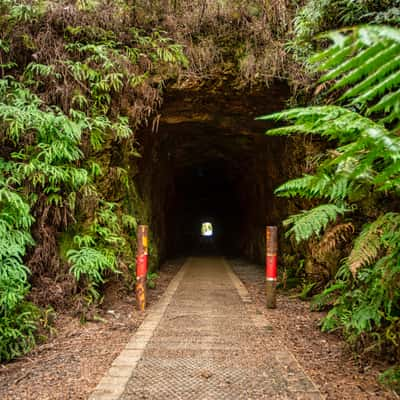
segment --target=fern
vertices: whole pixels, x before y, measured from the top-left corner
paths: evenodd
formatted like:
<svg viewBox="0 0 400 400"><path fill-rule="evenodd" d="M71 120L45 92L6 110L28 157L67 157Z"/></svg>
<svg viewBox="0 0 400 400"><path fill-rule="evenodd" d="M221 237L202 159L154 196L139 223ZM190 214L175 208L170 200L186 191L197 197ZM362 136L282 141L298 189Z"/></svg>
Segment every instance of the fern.
<svg viewBox="0 0 400 400"><path fill-rule="evenodd" d="M343 174L338 174L331 176L325 173L322 173L317 175L306 175L301 178L291 180L283 184L275 190L275 194L282 197L292 197L300 195L305 198L310 199L318 198L319 199L328 199L332 201L344 201L349 192L349 180L347 176Z"/></svg>
<svg viewBox="0 0 400 400"><path fill-rule="evenodd" d="M71 249L67 252L68 260L72 263L71 272L78 281L84 276L95 285L104 282L103 274L107 269L115 273L117 272L116 265L116 260L114 255L112 252L89 247L82 247L78 250Z"/></svg>
<svg viewBox="0 0 400 400"><path fill-rule="evenodd" d="M332 200L355 196L360 184L365 185L375 185L377 190L399 189L399 169L400 139L380 124L356 113L337 106L323 106L290 110L264 117L259 119L293 120L295 124L282 128L278 128L268 131L269 135L298 133L313 134L318 134L331 140L337 140L343 145L336 150L336 156L322 163L318 175L287 183L277 189L277 193L281 195L291 195L296 194L296 186L299 185L297 192L308 198L319 197L329 198ZM330 178L326 171L330 171L334 175Z"/></svg>
<svg viewBox="0 0 400 400"><path fill-rule="evenodd" d="M8 18L10 23L14 25L18 23L27 23L37 21L44 12L44 1L36 1L31 4L26 4L19 2L10 1L9 3L11 6L9 10Z"/></svg>
<svg viewBox="0 0 400 400"><path fill-rule="evenodd" d="M73 241L76 247L67 251L68 260L71 264L71 272L78 282L86 281L86 289L90 302L100 297L100 285L105 282L105 277L111 273L119 274L118 263L127 255L132 256L129 240L124 233L124 226L129 228L136 225L136 220L132 216L121 213L116 203L101 201L99 209L95 212L93 220L84 233L80 234L74 236Z"/></svg>
<svg viewBox="0 0 400 400"><path fill-rule="evenodd" d="M312 58L313 63L319 63L319 69L325 73L320 80L331 82L331 91L342 92L339 101L344 107L336 105L298 108L260 118L267 120L283 120L287 122L286 126L270 130L267 134L276 135L303 134L319 135L331 141L334 150L328 149L313 173L285 183L276 190L277 195L287 197L297 196L316 201L330 201L288 218L284 223L297 242L320 236L323 230L329 227L322 237L315 253L333 251L344 242L351 247L350 253L343 253L342 265L335 278L313 302L320 308L327 304L331 309L323 320L322 329L328 331L340 328L350 343L364 345L368 351L381 350L383 346L390 349L398 347L400 340L398 321L400 298L398 287L400 276L400 218L394 206L400 193L400 144L396 124L399 119L400 62L398 56L400 41L400 29L380 26L363 26L330 33L321 37L333 39L333 44ZM344 222L338 217L345 214L349 220ZM350 210L357 217L351 222ZM351 244L350 236L355 233L356 237ZM361 217L364 224L358 232ZM368 210L369 216L362 215L364 210Z"/></svg>
<svg viewBox="0 0 400 400"><path fill-rule="evenodd" d="M377 347L379 351L382 342L388 342L397 347L400 339L400 332L396 329L397 317L399 310L398 303L400 299L398 290L396 290L398 278L400 277L400 266L398 262L399 248L394 252L380 259L373 268L366 267L359 272L357 281L352 280L349 276L337 276L337 281L325 290L322 296L326 296L336 291L340 294L335 301L335 305L325 318L322 326L323 330L329 331L341 327L351 343L356 343L360 336L370 333L376 342L370 349ZM348 269L346 264L343 268Z"/></svg>
<svg viewBox="0 0 400 400"><path fill-rule="evenodd" d="M346 223L341 223L332 227L325 232L320 241L316 250L316 252L319 256L328 254L337 248L340 243L346 242L350 240L355 231L353 223L348 222Z"/></svg>
<svg viewBox="0 0 400 400"><path fill-rule="evenodd" d="M359 269L365 266L373 264L377 259L381 252L384 248L389 249L398 246L397 235L391 238L391 240L386 240L389 236L390 233L399 231L400 225L400 214L391 212L381 216L372 223L365 226L355 241L354 246L348 258L348 263L351 271L355 276Z"/></svg>
<svg viewBox="0 0 400 400"><path fill-rule="evenodd" d="M316 107L297 108L257 118L259 120L284 120L289 122L293 121L293 125L272 129L267 132L268 135L285 135L301 133L304 134L317 134L330 140L337 140L343 144L355 141L360 137L367 139L371 137L374 141L376 137L381 138L380 143L386 145L386 138L390 138L390 132L381 124L375 122L368 118L340 106L314 106ZM386 148L394 153L399 150L399 142L394 136Z"/></svg>
<svg viewBox="0 0 400 400"><path fill-rule="evenodd" d="M32 62L25 68L24 75L24 80L29 82L36 83L35 78L42 77L53 77L57 79L61 79L61 74L60 74L55 71L55 67L52 65L46 65Z"/></svg>
<svg viewBox="0 0 400 400"><path fill-rule="evenodd" d="M307 59L309 55L315 48L314 44L316 36L321 33L334 29L356 25L363 23L374 24L372 23L384 24L392 23L396 26L400 13L400 8L397 0L392 1L380 0L373 1L357 0L350 1L344 0L308 0L303 7L300 8L294 20L294 29L295 37L289 44L296 57L302 60ZM337 32L338 37L343 32Z"/></svg>
<svg viewBox="0 0 400 400"><path fill-rule="evenodd" d="M343 215L349 210L345 205L324 204L307 211L303 211L302 213L293 215L287 218L283 223L284 227L291 226L291 227L287 232L287 236L292 235L293 233L295 239L298 243L302 241L310 239L314 235L319 236L322 230L325 229L330 222L335 222L339 215Z"/></svg>
<svg viewBox="0 0 400 400"><path fill-rule="evenodd" d="M98 153L120 142L127 148L126 155L138 157L134 137L136 127L148 123L153 110L161 104L161 94L165 79L176 76L177 70L188 66L183 48L160 31L154 30L150 33L126 26L128 7L120 2L106 4L112 10L103 22L90 25L93 18L100 22L98 15L105 3L101 1L80 1L68 8L71 18L59 20L65 13L62 5L40 0L26 1L5 0L1 2L0 75L0 145L4 146L0 165L0 359L10 359L30 349L33 345L37 316L25 299L30 288L27 250L34 245L31 233L32 226L35 222L32 215L39 215L40 225L33 228L39 236L37 245L42 246L42 231L51 225L53 231L75 239L60 249L70 263L70 272L78 283L81 295L90 303L101 299L102 284L111 276L121 270L127 273L133 258L132 247L136 218L125 213L122 205L105 201L108 194L101 177L108 175L108 181L119 190L132 190L129 174L120 161L114 166L103 160ZM46 25L46 40L51 37L49 53L40 33ZM22 57L26 49L30 57ZM118 109L125 110L125 114L116 112ZM135 212L129 203L131 215Z"/></svg>
<svg viewBox="0 0 400 400"><path fill-rule="evenodd" d="M12 169L9 163L0 159L0 205L0 360L8 360L28 352L33 346L35 342L34 333L37 328L38 309L23 300L29 289L28 277L29 271L23 262L23 257L26 253L26 249L35 244L29 231L34 220L30 213L30 207L17 192L9 186L7 177Z"/></svg>
<svg viewBox="0 0 400 400"><path fill-rule="evenodd" d="M9 361L17 357L27 353L33 348L36 342L35 334L38 328L39 311L37 307L27 302L20 302L13 312L6 315L2 315L0 326L0 361Z"/></svg>
<svg viewBox="0 0 400 400"><path fill-rule="evenodd" d="M322 78L321 82L336 80L331 90L348 87L340 98L343 102L351 98L351 104L367 108L368 115L383 110L390 114L392 120L399 119L399 114L391 112L399 109L400 62L400 35L397 29L386 26L363 26L351 29L350 34L348 30L343 33L337 32L333 35L325 35L335 41L327 53L327 57L323 58L318 70L324 71L329 70ZM384 102L384 109L381 102L383 95L387 96ZM321 56L317 56L313 61L321 61ZM341 56L344 52L346 55L345 59ZM375 105L370 102L378 100Z"/></svg>
<svg viewBox="0 0 400 400"><path fill-rule="evenodd" d="M37 310L24 301L29 288L28 280L29 272L23 261L27 248L34 244L30 231L31 226L34 221L31 212L31 207L35 205L35 196L25 194L24 185L29 183L31 191L37 189L47 195L47 203L58 207L64 204L64 193L78 190L87 183L87 172L83 169L78 168L73 164L81 159L83 154L79 147L84 125L71 120L55 107L51 109L44 106L41 100L21 84L9 78L0 83L4 95L0 104L0 119L4 132L3 141L12 141L19 150L10 155L10 160L0 159L0 296L0 337L2 344L0 348L0 358L9 359L29 351L35 342L34 337L38 315ZM27 131L32 135L28 146L17 146ZM14 341L9 340L13 337Z"/></svg>

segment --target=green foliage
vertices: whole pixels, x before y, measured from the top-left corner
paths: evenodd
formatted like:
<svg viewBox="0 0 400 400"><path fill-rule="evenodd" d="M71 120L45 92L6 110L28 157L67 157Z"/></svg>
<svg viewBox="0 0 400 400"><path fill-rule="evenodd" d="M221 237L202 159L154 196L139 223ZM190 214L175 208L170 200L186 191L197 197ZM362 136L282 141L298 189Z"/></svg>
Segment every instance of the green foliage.
<svg viewBox="0 0 400 400"><path fill-rule="evenodd" d="M0 203L1 207L0 218L0 309L0 315L5 315L10 312L12 312L23 299L28 289L28 283L27 281L28 271L24 264L22 259L26 251L26 247L34 244L33 240L30 234L30 226L33 221L28 205L24 203L19 195L2 187L0 190Z"/></svg>
<svg viewBox="0 0 400 400"><path fill-rule="evenodd" d="M35 244L29 230L34 220L30 212L30 208L18 192L11 187L13 177L9 175L11 164L0 159L0 279L0 361L7 361L15 357L22 355L31 350L35 343L34 334L37 328L38 309L31 304L24 301L25 296L29 289L28 277L29 271L22 261L27 247Z"/></svg>
<svg viewBox="0 0 400 400"><path fill-rule="evenodd" d="M87 183L87 172L83 169L76 168L70 164L80 159L83 154L79 148L79 144L84 126L82 121L73 121L63 114L56 108L43 110L44 106L39 98L21 85L12 80L2 79L0 83L1 91L4 100L0 105L0 119L3 123L5 138L16 144L23 139L25 132L31 132L34 136L34 142L28 146L21 147L19 151L11 154L12 161L8 163L8 172L13 183L21 185L28 178L35 189L38 187L47 193L58 194L64 189L76 190Z"/></svg>
<svg viewBox="0 0 400 400"><path fill-rule="evenodd" d="M381 351L385 349L397 349L400 343L399 316L400 310L399 306L400 294L398 286L400 269L399 260L399 250L397 247L396 251L386 254L374 264L359 271L354 281L346 263L336 278L336 282L323 292L324 297L336 291L334 306L328 313L323 322L322 329L328 331L341 328L351 343L359 342L366 347L366 351ZM325 299L320 298L320 303L324 304ZM397 350L393 353L396 357ZM345 275L342 270L346 271Z"/></svg>
<svg viewBox="0 0 400 400"><path fill-rule="evenodd" d="M131 40L125 44L118 42L114 38L109 40L102 39L94 42L77 41L76 37L88 35L88 30L83 27L68 27L71 42L64 46L71 58L61 62L79 86L72 99L73 103L93 117L93 126L91 142L95 150L100 150L105 140L107 134L114 134L114 138L121 139L128 138L133 135L128 118L124 116L117 116L114 122L110 120L108 114L112 105L112 98L127 88L137 89L156 77L156 72L151 69L138 74L138 67L139 63L155 64L160 69L167 69L173 65L187 67L187 60L184 55L182 46L176 44L156 30L151 36L147 36L135 29L131 29ZM138 107L138 122L142 122L149 109L140 110ZM160 88L162 88L162 80L157 76ZM155 92L153 102L158 100Z"/></svg>
<svg viewBox="0 0 400 400"><path fill-rule="evenodd" d="M400 214L398 213L389 212L380 216L376 220L369 224L364 225L363 229L356 239L355 239L353 247L348 259L348 265L354 276L360 268L374 264L385 251L390 253L397 250L398 245L400 226Z"/></svg>
<svg viewBox="0 0 400 400"><path fill-rule="evenodd" d="M23 300L29 289L28 278L29 271L23 260L27 247L34 244L30 231L34 219L30 211L39 197L35 195L35 190L42 191L47 194L47 203L60 206L63 202L63 192L77 190L87 182L87 174L85 170L77 168L70 164L80 159L82 154L78 146L81 136L82 126L70 120L57 109L46 109L38 97L12 79L2 79L0 83L3 100L0 104L0 118L3 130L2 142L18 144L29 131L31 137L29 145L21 147L18 152L10 153L10 160L0 159L1 178L0 183L0 262L0 312L1 320L0 327L2 347L0 358L8 360L29 350L34 344L35 321L38 315L34 308ZM28 182L30 189L30 193L23 189Z"/></svg>
<svg viewBox="0 0 400 400"><path fill-rule="evenodd" d="M350 34L348 29L342 33L336 32L325 36L332 39L334 43L329 49L310 60L320 62L318 70L323 71L330 70L322 77L321 82L334 81L330 90L337 90L346 89L339 99L343 102L350 101L350 105L355 106L359 109L365 110L367 115L384 112L382 122L392 122L399 119L400 111L400 35L397 29L386 26L368 26L351 29Z"/></svg>
<svg viewBox="0 0 400 400"><path fill-rule="evenodd" d="M385 146L389 150L393 149L394 154L398 149L398 142L394 138L390 141L390 135L383 125L374 121L355 112L339 106L312 106L304 108L296 108L266 116L257 118L261 120L284 120L290 122L294 121L293 125L272 129L267 133L270 135L286 135L299 133L308 134L317 134L330 140L337 140L342 144L352 142L360 138L368 142L369 138L381 145Z"/></svg>
<svg viewBox="0 0 400 400"><path fill-rule="evenodd" d="M293 235L297 242L304 241L317 238L329 227L318 246L327 253L338 250L337 246L347 242L346 250L342 253L342 265L335 278L322 293L314 298L314 305L320 308L327 306L332 307L323 321L322 329L326 331L340 329L351 343L363 346L365 352L387 350L400 360L400 289L400 218L395 205L399 195L400 153L400 141L396 125L400 118L399 88L400 82L400 65L397 55L400 48L400 30L386 26L362 26L339 32L332 32L321 37L333 39L333 43L326 49L316 54L311 61L318 64L318 69L323 72L320 83L327 84L330 95L334 92L342 106L334 105L317 106L292 109L261 118L287 121L286 126L273 129L267 133L273 135L305 134L322 136L333 144L333 148L327 150L312 173L285 183L276 190L277 195L285 197L301 197L312 201L313 208L288 218L283 225L289 226L288 235ZM356 233L354 240L350 241L347 232L339 241L333 236L344 229Z"/></svg>
<svg viewBox="0 0 400 400"><path fill-rule="evenodd" d="M67 254L68 258L72 265L71 271L77 280L79 281L82 275L85 275L89 281L96 283L100 283L104 282L103 273L108 269L113 272L117 272L115 267L116 261L114 254L110 251L101 251L96 248L86 247L82 247L78 250L71 249Z"/></svg>
<svg viewBox="0 0 400 400"><path fill-rule="evenodd" d="M118 269L118 262L124 258L132 258L132 252L128 236L124 234L124 226L129 226L136 225L136 221L132 216L120 213L117 204L102 201L99 208L95 213L92 222L84 232L74 236L73 240L76 247L67 251L67 257L72 266L70 270L77 281L85 281L88 302L92 302L100 299L100 285L105 282L105 278L112 273L121 273Z"/></svg>
<svg viewBox="0 0 400 400"><path fill-rule="evenodd" d="M314 48L313 42L319 33L342 27L346 27L363 23L388 24L393 23L395 26L400 21L400 2L397 0L355 0L351 1L343 0L308 0L304 6L298 12L294 20L294 26L295 38L289 45L294 50L296 55L302 58L308 57L309 52Z"/></svg>
<svg viewBox="0 0 400 400"><path fill-rule="evenodd" d="M305 300L309 299L314 288L316 287L317 283L318 282L305 282L302 287L301 291L296 297L300 298L301 300Z"/></svg>
<svg viewBox="0 0 400 400"><path fill-rule="evenodd" d="M393 388L396 392L400 392L400 367L396 366L389 369L384 372L384 373L380 374L379 379L380 383L386 386Z"/></svg>
<svg viewBox="0 0 400 400"><path fill-rule="evenodd" d="M314 235L319 236L322 230L326 228L330 222L335 222L339 215L343 215L347 210L345 206L338 206L334 204L323 204L325 205L320 205L310 210L288 217L284 222L284 226L292 226L285 235L289 236L293 234L295 239L298 243L302 241L310 239Z"/></svg>
<svg viewBox="0 0 400 400"><path fill-rule="evenodd" d="M0 9L5 20L7 21L11 28L15 25L21 23L28 23L38 21L40 17L44 14L46 3L44 0L23 1L9 0L2 0L0 5Z"/></svg>
<svg viewBox="0 0 400 400"><path fill-rule="evenodd" d="M157 273L153 272L149 272L148 271L146 280L147 286L148 288L153 289L156 287L156 281L159 277L159 275Z"/></svg>
<svg viewBox="0 0 400 400"><path fill-rule="evenodd" d="M35 344L35 333L37 329L37 323L40 314L38 308L27 302L22 302L10 313L1 317L0 330L0 361L8 361L14 358L22 355L30 351Z"/></svg>

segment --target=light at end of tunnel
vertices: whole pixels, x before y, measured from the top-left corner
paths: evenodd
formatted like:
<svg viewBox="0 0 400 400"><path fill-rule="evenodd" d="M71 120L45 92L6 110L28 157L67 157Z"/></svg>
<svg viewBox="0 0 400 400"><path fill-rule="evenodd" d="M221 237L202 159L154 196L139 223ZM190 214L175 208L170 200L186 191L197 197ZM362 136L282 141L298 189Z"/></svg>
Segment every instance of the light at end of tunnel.
<svg viewBox="0 0 400 400"><path fill-rule="evenodd" d="M208 222L203 222L201 228L201 235L204 236L213 236L213 228L212 223Z"/></svg>

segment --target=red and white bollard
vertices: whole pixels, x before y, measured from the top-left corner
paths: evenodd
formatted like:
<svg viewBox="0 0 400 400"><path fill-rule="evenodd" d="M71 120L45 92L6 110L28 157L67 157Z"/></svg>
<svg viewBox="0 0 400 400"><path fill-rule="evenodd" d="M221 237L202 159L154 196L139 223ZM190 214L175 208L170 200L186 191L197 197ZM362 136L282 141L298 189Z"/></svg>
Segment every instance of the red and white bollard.
<svg viewBox="0 0 400 400"><path fill-rule="evenodd" d="M137 233L137 251L136 274L136 302L138 310L144 311L146 307L146 296L147 292L146 287L146 283L148 264L148 226L144 225L139 225Z"/></svg>
<svg viewBox="0 0 400 400"><path fill-rule="evenodd" d="M276 308L276 296L277 274L277 264L278 242L278 232L276 226L267 226L266 231L266 304L267 308Z"/></svg>

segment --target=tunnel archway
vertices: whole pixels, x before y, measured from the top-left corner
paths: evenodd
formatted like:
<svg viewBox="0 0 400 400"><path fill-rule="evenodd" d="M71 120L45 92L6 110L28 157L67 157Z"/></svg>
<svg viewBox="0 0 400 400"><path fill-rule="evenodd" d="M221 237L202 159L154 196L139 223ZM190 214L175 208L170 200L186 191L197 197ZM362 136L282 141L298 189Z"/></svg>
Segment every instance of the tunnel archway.
<svg viewBox="0 0 400 400"><path fill-rule="evenodd" d="M144 173L138 174L141 179L138 183L142 197L151 204L151 227L158 245L161 258L201 253L205 250L229 256L241 255L256 261L264 259L265 224L278 224L285 211L284 202L273 197L273 189L287 178L287 167L283 159L290 150L287 138L265 136L266 123L254 120L257 116L283 109L289 94L289 88L282 82L277 82L268 89L249 93L229 91L225 93L221 92L185 90L168 90L160 113L158 129L147 128L143 133L143 157L139 166ZM205 247L200 234L201 223L206 220L212 222L214 227L213 241Z"/></svg>

